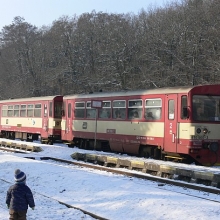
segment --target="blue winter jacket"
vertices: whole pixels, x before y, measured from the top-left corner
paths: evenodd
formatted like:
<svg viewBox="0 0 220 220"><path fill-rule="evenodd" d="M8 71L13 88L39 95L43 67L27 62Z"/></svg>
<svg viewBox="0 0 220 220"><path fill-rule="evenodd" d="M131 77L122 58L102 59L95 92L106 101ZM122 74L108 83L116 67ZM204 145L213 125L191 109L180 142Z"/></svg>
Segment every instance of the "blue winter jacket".
<svg viewBox="0 0 220 220"><path fill-rule="evenodd" d="M6 200L6 204L11 207L9 207L9 208L16 211L20 211L27 210L29 205L31 208L35 206L33 195L29 187L23 183L17 183L13 185L12 185L7 192Z"/></svg>

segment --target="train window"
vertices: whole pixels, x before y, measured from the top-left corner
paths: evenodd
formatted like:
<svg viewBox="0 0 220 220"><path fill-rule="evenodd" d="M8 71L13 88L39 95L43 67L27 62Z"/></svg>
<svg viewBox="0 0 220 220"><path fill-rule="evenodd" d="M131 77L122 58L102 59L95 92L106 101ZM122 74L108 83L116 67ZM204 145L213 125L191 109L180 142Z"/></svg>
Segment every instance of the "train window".
<svg viewBox="0 0 220 220"><path fill-rule="evenodd" d="M103 109L99 109L99 118L111 118L111 109L109 108L110 109L106 108L101 108Z"/></svg>
<svg viewBox="0 0 220 220"><path fill-rule="evenodd" d="M87 102L86 105L86 117L89 118L96 118L96 109L92 108L91 107L91 102Z"/></svg>
<svg viewBox="0 0 220 220"><path fill-rule="evenodd" d="M168 119L173 120L174 120L175 116L174 114L175 112L175 104L174 100L169 100L168 103Z"/></svg>
<svg viewBox="0 0 220 220"><path fill-rule="evenodd" d="M5 105L3 105L2 108L2 115L3 117L7 117L7 111L8 107Z"/></svg>
<svg viewBox="0 0 220 220"><path fill-rule="evenodd" d="M187 108L187 96L185 95L183 96L181 96L181 119L186 119L187 117L187 115L184 115L184 108Z"/></svg>
<svg viewBox="0 0 220 220"><path fill-rule="evenodd" d="M52 117L53 107L53 103L51 102L49 102L49 117Z"/></svg>
<svg viewBox="0 0 220 220"><path fill-rule="evenodd" d="M99 109L99 118L111 118L111 102L109 101L103 101L102 103L102 107L103 108Z"/></svg>
<svg viewBox="0 0 220 220"><path fill-rule="evenodd" d="M48 105L44 104L44 117L47 117L47 106Z"/></svg>
<svg viewBox="0 0 220 220"><path fill-rule="evenodd" d="M220 100L220 96L204 95L194 95L192 101L193 107L192 105L193 118L194 120L205 121L220 121L220 115L219 108Z"/></svg>
<svg viewBox="0 0 220 220"><path fill-rule="evenodd" d="M116 107L121 108L126 108L126 104L125 100L116 100L118 101L113 101L113 108L118 108Z"/></svg>
<svg viewBox="0 0 220 220"><path fill-rule="evenodd" d="M150 120L160 120L161 118L162 102L162 100L160 99L146 99L145 102L145 119Z"/></svg>
<svg viewBox="0 0 220 220"><path fill-rule="evenodd" d="M26 105L21 105L20 112L20 117L26 117Z"/></svg>
<svg viewBox="0 0 220 220"><path fill-rule="evenodd" d="M34 117L41 117L41 104L35 104L34 113Z"/></svg>
<svg viewBox="0 0 220 220"><path fill-rule="evenodd" d="M116 100L118 101L113 101L113 107L112 112L113 110L112 114L114 119L125 119L126 117L126 104L125 100Z"/></svg>
<svg viewBox="0 0 220 220"><path fill-rule="evenodd" d="M65 100L62 104L62 108L61 113L63 117L65 116L66 108L66 102Z"/></svg>
<svg viewBox="0 0 220 220"><path fill-rule="evenodd" d="M85 108L85 102L76 102L75 104L75 108Z"/></svg>
<svg viewBox="0 0 220 220"><path fill-rule="evenodd" d="M128 115L129 119L138 119L142 118L142 114L143 110L142 105L142 100L129 100L128 103Z"/></svg>
<svg viewBox="0 0 220 220"><path fill-rule="evenodd" d="M85 102L76 102L75 105L75 109L74 114L75 118L84 118L85 112Z"/></svg>
<svg viewBox="0 0 220 220"><path fill-rule="evenodd" d="M128 102L129 106L128 104L129 109L131 107L142 107L142 100L129 100Z"/></svg>
<svg viewBox="0 0 220 220"><path fill-rule="evenodd" d="M34 105L33 104L29 104L27 107L27 117L33 117L34 109Z"/></svg>
<svg viewBox="0 0 220 220"><path fill-rule="evenodd" d="M54 102L54 117L57 118L61 118L62 116L62 102Z"/></svg>
<svg viewBox="0 0 220 220"><path fill-rule="evenodd" d="M71 103L68 103L68 118L71 118Z"/></svg>
<svg viewBox="0 0 220 220"><path fill-rule="evenodd" d="M7 112L8 116L9 117L13 116L13 106L8 106L8 114Z"/></svg>
<svg viewBox="0 0 220 220"><path fill-rule="evenodd" d="M14 108L14 115L15 117L19 117L19 108L20 106L19 105L15 105Z"/></svg>
<svg viewBox="0 0 220 220"><path fill-rule="evenodd" d="M111 101L103 101L102 104L102 108L111 108Z"/></svg>

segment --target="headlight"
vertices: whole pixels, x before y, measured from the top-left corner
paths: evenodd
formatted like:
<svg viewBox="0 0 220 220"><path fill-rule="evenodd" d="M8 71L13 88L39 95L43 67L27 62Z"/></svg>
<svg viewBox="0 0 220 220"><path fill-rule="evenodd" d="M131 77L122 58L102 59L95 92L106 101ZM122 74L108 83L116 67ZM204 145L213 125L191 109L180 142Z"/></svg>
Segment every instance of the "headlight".
<svg viewBox="0 0 220 220"><path fill-rule="evenodd" d="M197 128L196 132L199 134L201 133L201 128Z"/></svg>
<svg viewBox="0 0 220 220"><path fill-rule="evenodd" d="M206 128L204 128L203 131L204 134L207 134L208 133L208 129Z"/></svg>

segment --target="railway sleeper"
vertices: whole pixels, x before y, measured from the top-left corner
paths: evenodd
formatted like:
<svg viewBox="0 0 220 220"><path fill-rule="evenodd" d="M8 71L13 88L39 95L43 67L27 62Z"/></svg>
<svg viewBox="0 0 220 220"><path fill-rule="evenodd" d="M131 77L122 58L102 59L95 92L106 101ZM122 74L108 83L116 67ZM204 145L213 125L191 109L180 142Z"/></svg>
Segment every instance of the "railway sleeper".
<svg viewBox="0 0 220 220"><path fill-rule="evenodd" d="M207 186L211 186L212 182L211 180L198 179L197 178L195 182L198 184L202 184Z"/></svg>
<svg viewBox="0 0 220 220"><path fill-rule="evenodd" d="M179 180L183 181L188 182L190 183L192 178L188 176L180 175L178 175L176 179Z"/></svg>
<svg viewBox="0 0 220 220"><path fill-rule="evenodd" d="M129 168L131 166L131 162L129 160L119 159L118 159L117 163L116 168Z"/></svg>
<svg viewBox="0 0 220 220"><path fill-rule="evenodd" d="M93 154L86 154L85 157L85 162L88 162L96 164L97 162L97 156Z"/></svg>
<svg viewBox="0 0 220 220"><path fill-rule="evenodd" d="M71 156L72 158L77 160L78 162L79 160L84 161L85 159L85 154L76 152L77 153L72 154Z"/></svg>
<svg viewBox="0 0 220 220"><path fill-rule="evenodd" d="M158 175L158 171L148 170L144 169L147 171L145 172L151 175L156 176Z"/></svg>
<svg viewBox="0 0 220 220"><path fill-rule="evenodd" d="M131 170L135 170L151 174L151 175L169 179L178 180L179 180L190 183L202 184L208 186L213 186L219 188L220 188L220 174L212 173L214 174L211 173L207 175L207 172L203 172L199 171L189 170L182 168L175 167L168 165L163 164L161 165L154 162L149 162L137 161L127 160L119 158L115 158L111 157L108 160L108 156L97 155L96 160L97 158L97 164L102 166L111 167L117 167L115 168L123 167ZM75 153L70 156L74 159L78 158L79 157L75 155L80 155L80 153ZM81 159L85 161L85 154L81 154Z"/></svg>
<svg viewBox="0 0 220 220"><path fill-rule="evenodd" d="M160 176L164 178L171 179L173 179L174 174L162 172Z"/></svg>
<svg viewBox="0 0 220 220"><path fill-rule="evenodd" d="M116 164L115 163L105 162L104 165L106 167L116 167Z"/></svg>

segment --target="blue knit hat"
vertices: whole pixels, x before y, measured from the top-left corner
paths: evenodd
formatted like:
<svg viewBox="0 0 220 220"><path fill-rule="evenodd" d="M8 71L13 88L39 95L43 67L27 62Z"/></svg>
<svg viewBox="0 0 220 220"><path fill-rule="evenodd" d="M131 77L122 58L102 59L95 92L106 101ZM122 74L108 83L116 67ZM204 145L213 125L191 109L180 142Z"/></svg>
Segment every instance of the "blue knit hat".
<svg viewBox="0 0 220 220"><path fill-rule="evenodd" d="M16 169L15 172L15 177L14 175L15 182L24 182L26 180L26 176L24 172L23 173L20 169Z"/></svg>

